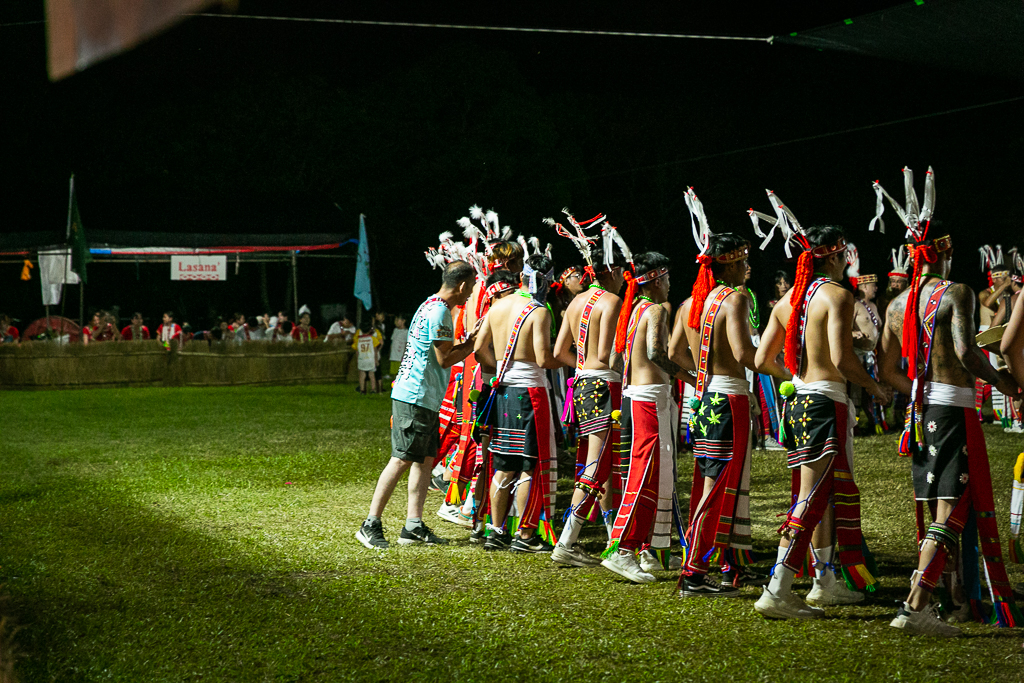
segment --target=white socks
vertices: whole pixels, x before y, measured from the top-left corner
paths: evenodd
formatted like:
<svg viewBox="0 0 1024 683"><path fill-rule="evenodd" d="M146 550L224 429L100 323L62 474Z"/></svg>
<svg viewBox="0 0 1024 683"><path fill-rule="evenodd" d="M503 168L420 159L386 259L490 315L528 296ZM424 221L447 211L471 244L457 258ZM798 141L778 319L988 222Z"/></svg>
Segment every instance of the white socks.
<svg viewBox="0 0 1024 683"><path fill-rule="evenodd" d="M570 513L563 528L562 532L559 538L559 542L567 548L571 548L577 541L578 537L583 525L583 520L579 519L574 513Z"/></svg>
<svg viewBox="0 0 1024 683"><path fill-rule="evenodd" d="M792 584L795 577L795 572L782 564L782 562L789 548L781 547L778 550L777 561L772 571L772 576L767 589L774 595L778 597L791 592L792 588Z"/></svg>
<svg viewBox="0 0 1024 683"><path fill-rule="evenodd" d="M812 554L815 560L815 581L823 587L827 589L832 587L836 582L836 576L831 566L835 548L835 546L830 546L825 548L812 548Z"/></svg>

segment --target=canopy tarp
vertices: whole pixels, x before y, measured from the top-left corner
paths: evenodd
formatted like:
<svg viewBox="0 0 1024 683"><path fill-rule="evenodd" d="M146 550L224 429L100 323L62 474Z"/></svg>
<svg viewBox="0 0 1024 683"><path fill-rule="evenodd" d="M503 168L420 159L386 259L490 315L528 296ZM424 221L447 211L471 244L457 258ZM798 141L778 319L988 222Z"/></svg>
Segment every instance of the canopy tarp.
<svg viewBox="0 0 1024 683"><path fill-rule="evenodd" d="M337 248L353 239L353 234L230 234L91 231L86 234L91 253L102 255L147 255L243 253L329 250ZM67 245L63 230L0 234L0 255L21 255L33 251Z"/></svg>
<svg viewBox="0 0 1024 683"><path fill-rule="evenodd" d="M913 63L939 66L995 78L1024 80L1024 4L1019 0L917 0L822 27L775 37L773 42L829 50L836 50ZM908 83L906 96L911 97L928 84Z"/></svg>

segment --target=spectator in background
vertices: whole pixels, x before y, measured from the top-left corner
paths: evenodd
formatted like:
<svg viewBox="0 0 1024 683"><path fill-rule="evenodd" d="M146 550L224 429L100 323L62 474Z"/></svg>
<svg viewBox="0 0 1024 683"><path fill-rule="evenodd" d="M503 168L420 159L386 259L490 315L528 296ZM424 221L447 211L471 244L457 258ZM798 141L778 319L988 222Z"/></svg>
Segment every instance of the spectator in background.
<svg viewBox="0 0 1024 683"><path fill-rule="evenodd" d="M135 312L132 316L130 324L121 330L121 340L126 341L138 341L151 339L150 331L143 323L143 315L139 312Z"/></svg>
<svg viewBox="0 0 1024 683"><path fill-rule="evenodd" d="M119 338L119 334L114 324L113 316L103 310L97 310L93 315L90 324L82 327L82 342L86 345L90 343L111 341Z"/></svg>
<svg viewBox="0 0 1024 683"><path fill-rule="evenodd" d="M270 333L270 341L275 342L292 343L293 339L292 334L295 328L293 324L285 318L282 322L279 315L277 324Z"/></svg>
<svg viewBox="0 0 1024 683"><path fill-rule="evenodd" d="M379 359L380 338L379 333L374 327L370 318L362 321L359 335L352 344L352 348L357 351L357 368L359 372L359 392L365 395L368 378L372 393L378 393L378 384L374 373Z"/></svg>
<svg viewBox="0 0 1024 683"><path fill-rule="evenodd" d="M382 311L378 311L373 318L373 332L379 343L376 348L376 363L374 372L377 385L377 393L383 390L383 375L381 367L381 359L384 349L384 345L386 338L386 320L387 314Z"/></svg>
<svg viewBox="0 0 1024 683"><path fill-rule="evenodd" d="M392 332L389 357L390 363L389 379L397 375L400 364L406 347L408 336L408 330L406 326L406 317L400 314L395 316L394 323L395 326Z"/></svg>
<svg viewBox="0 0 1024 683"><path fill-rule="evenodd" d="M190 323L184 322L181 327L181 340L182 344L190 342L194 339L194 334L191 327Z"/></svg>
<svg viewBox="0 0 1024 683"><path fill-rule="evenodd" d="M184 343L183 330L181 326L174 322L174 315L173 311L164 311L162 319L162 324L156 329L156 338L167 347L172 340L177 340L179 344ZM191 329L187 322L186 324L189 329L189 334L191 339Z"/></svg>
<svg viewBox="0 0 1024 683"><path fill-rule="evenodd" d="M15 343L19 343L19 332L16 327L13 326L11 317L9 315L0 313L0 344Z"/></svg>
<svg viewBox="0 0 1024 683"><path fill-rule="evenodd" d="M771 310L777 303L789 290L792 286L792 280L785 271L780 270L775 272L773 290L773 295L767 304Z"/></svg>
<svg viewBox="0 0 1024 683"><path fill-rule="evenodd" d="M304 342L312 341L318 339L318 334L315 328L310 325L311 319L310 313L304 311L299 317L299 324L293 329L292 336L295 341Z"/></svg>
<svg viewBox="0 0 1024 683"><path fill-rule="evenodd" d="M343 317L342 319L332 324L328 331L325 341L330 342L340 342L346 345L351 344L356 332L356 328L347 317Z"/></svg>

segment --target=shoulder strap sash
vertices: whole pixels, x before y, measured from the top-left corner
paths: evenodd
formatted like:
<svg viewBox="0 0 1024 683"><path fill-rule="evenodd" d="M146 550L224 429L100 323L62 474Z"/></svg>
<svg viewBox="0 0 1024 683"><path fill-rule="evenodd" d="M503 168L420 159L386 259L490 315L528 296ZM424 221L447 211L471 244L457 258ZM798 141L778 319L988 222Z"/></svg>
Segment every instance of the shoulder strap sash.
<svg viewBox="0 0 1024 683"><path fill-rule="evenodd" d="M576 343L577 351L577 359L576 370L582 370L585 363L585 351L588 334L590 319L593 309L597 302L604 294L606 290L600 289L596 289L589 299L583 310L580 321Z"/></svg>
<svg viewBox="0 0 1024 683"><path fill-rule="evenodd" d="M496 379L495 385L500 384L504 377L511 362L514 351L517 345L519 335L526 318L534 311L543 306L532 298L522 310L513 324L505 350L499 373Z"/></svg>
<svg viewBox="0 0 1024 683"><path fill-rule="evenodd" d="M920 448L924 449L923 425L922 427L924 381L929 371L938 311L942 298L953 282L942 280L933 289L927 301L922 321L918 346L917 365L910 370L913 387L911 404L906 412L905 427L899 450L900 455L910 455L909 440L912 433Z"/></svg>
<svg viewBox="0 0 1024 683"><path fill-rule="evenodd" d="M638 305L633 309L627 329L627 338L624 353L623 386L628 384L630 361L632 353L633 344L639 325L640 320L649 308L656 305L652 302L642 299Z"/></svg>
<svg viewBox="0 0 1024 683"><path fill-rule="evenodd" d="M805 298L803 311L799 323L798 329L800 341L800 364L801 376L804 368L803 352L805 345L806 322L811 299L821 286L831 282L831 278L821 277L812 282L809 286Z"/></svg>
<svg viewBox="0 0 1024 683"><path fill-rule="evenodd" d="M711 348L714 323L725 299L736 290L730 287L723 286L711 304L702 321L698 361L695 397L698 401L702 399L707 380L707 367Z"/></svg>

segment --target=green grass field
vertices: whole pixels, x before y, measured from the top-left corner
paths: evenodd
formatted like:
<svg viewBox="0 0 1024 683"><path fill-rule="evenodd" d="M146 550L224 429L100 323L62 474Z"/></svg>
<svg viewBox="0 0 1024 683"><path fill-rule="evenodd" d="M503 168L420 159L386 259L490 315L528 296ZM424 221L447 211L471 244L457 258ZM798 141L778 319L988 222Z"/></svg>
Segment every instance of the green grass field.
<svg viewBox="0 0 1024 683"><path fill-rule="evenodd" d="M367 509L375 480L389 453L389 399L357 397L350 385L272 388L87 390L71 392L1 393L0 498L0 614L17 619L18 674L21 681L503 681L507 680L644 681L1019 681L1023 679L1022 630L968 624L965 637L954 641L910 637L888 626L916 560L908 460L896 458L894 436L858 439L856 461L866 537L879 562L883 587L861 606L828 609L828 618L812 623L768 622L752 611L759 589L744 589L741 600L700 602L673 597L675 575L664 573L657 584L636 587L601 569L557 569L546 556L488 554L466 542L468 533L435 517L441 494L430 493L427 523L454 542L450 547L367 551L352 538ZM755 540L764 549L771 548L788 493L788 475L780 455L755 453L752 492ZM1006 536L1011 469L1022 439L986 427L1002 538ZM393 540L406 511L403 483L383 519ZM603 548L604 529L588 528L582 539L593 553ZM692 460L680 458L680 491L688 491ZM564 509L571 483L562 478L559 505ZM1011 566L1011 582L1024 580L1020 566Z"/></svg>

